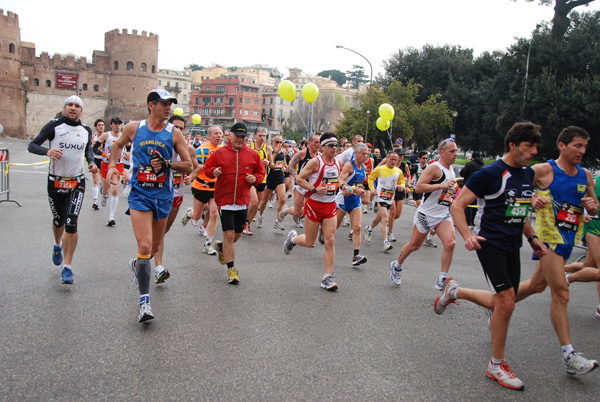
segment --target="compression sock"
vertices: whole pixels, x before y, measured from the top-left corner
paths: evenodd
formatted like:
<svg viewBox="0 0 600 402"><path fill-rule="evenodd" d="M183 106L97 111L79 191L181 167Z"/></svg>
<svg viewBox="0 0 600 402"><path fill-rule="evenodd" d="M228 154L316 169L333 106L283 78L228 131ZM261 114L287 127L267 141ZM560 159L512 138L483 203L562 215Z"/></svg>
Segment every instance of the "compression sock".
<svg viewBox="0 0 600 402"><path fill-rule="evenodd" d="M138 285L140 294L149 294L151 271L151 267L150 258L143 258L138 256L137 263L137 269Z"/></svg>
<svg viewBox="0 0 600 402"><path fill-rule="evenodd" d="M111 196L110 205L109 219L114 219L118 203L118 196Z"/></svg>

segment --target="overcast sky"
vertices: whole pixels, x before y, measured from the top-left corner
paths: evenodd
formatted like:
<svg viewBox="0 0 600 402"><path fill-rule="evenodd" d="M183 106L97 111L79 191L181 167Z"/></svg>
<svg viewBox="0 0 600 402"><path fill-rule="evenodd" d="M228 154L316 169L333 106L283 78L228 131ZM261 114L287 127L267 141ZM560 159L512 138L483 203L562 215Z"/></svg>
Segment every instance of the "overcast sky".
<svg viewBox="0 0 600 402"><path fill-rule="evenodd" d="M292 3L284 0L224 1L160 1L112 0L71 2L46 0L1 0L0 8L18 13L21 27L21 40L35 43L37 56L43 51L62 54L71 53L91 59L93 50L104 50L104 32L117 28L144 30L159 35L159 68L181 69L188 64L238 66L262 64L277 68L286 76L290 67L297 67L312 75L329 68L348 72L354 64L363 66L369 76L368 64L359 56L344 49L336 49L335 45L342 45L363 54L372 64L375 76L383 71L383 62L400 49L411 47L420 48L426 44L440 45L451 44L473 49L476 55L485 51L504 50L513 43L515 37L529 37L538 22L551 20L554 9L521 0L400 0L390 1L342 2L306 0ZM600 2L595 2L582 10L598 10Z"/></svg>

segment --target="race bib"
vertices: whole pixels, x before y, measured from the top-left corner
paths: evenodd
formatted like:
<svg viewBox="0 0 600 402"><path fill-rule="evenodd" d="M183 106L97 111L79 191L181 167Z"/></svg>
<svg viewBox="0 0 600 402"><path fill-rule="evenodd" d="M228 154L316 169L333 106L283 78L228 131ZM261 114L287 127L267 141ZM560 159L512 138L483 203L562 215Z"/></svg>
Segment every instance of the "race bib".
<svg viewBox="0 0 600 402"><path fill-rule="evenodd" d="M558 212L555 221L555 223L558 229L571 232L575 232L578 230L580 223L580 218L583 212L583 207L567 203L563 203L560 210Z"/></svg>
<svg viewBox="0 0 600 402"><path fill-rule="evenodd" d="M173 176L173 180L174 188L180 188L180 187L182 180L182 174L179 172L174 172Z"/></svg>
<svg viewBox="0 0 600 402"><path fill-rule="evenodd" d="M276 164L275 162L273 169L277 169L279 170L283 169L284 165L284 163L282 162L277 162Z"/></svg>
<svg viewBox="0 0 600 402"><path fill-rule="evenodd" d="M326 195L335 195L338 193L339 183L339 179L337 178L323 178L323 182L326 187Z"/></svg>
<svg viewBox="0 0 600 402"><path fill-rule="evenodd" d="M140 164L138 170L137 178L139 186L143 188L163 188L165 184L166 178L166 174L156 175L156 174L151 166L146 166Z"/></svg>
<svg viewBox="0 0 600 402"><path fill-rule="evenodd" d="M59 178L61 179L56 179L54 182L54 187L58 189L66 189L70 190L75 188L76 187L78 182L77 178Z"/></svg>
<svg viewBox="0 0 600 402"><path fill-rule="evenodd" d="M530 208L530 204L515 204L513 205L508 205L505 214L505 222L511 224L520 225L524 223L527 216L528 216Z"/></svg>
<svg viewBox="0 0 600 402"><path fill-rule="evenodd" d="M379 194L379 197L383 200L388 201L392 199L394 195L394 190L390 189L382 189Z"/></svg>
<svg viewBox="0 0 600 402"><path fill-rule="evenodd" d="M441 205L445 206L449 206L452 204L453 198L453 191L450 189L446 189L441 192L440 197L438 200L438 204Z"/></svg>

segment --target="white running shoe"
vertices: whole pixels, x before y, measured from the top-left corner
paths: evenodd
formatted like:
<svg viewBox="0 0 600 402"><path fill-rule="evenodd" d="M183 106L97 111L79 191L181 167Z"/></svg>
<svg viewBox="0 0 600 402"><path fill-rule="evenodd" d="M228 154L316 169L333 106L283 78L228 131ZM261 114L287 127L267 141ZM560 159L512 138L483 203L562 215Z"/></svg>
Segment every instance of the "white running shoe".
<svg viewBox="0 0 600 402"><path fill-rule="evenodd" d="M129 261L128 265L133 274L133 281L136 287L138 286L137 270L136 265L136 258L134 258Z"/></svg>
<svg viewBox="0 0 600 402"><path fill-rule="evenodd" d="M439 315L443 314L448 305L452 303L459 305L459 303L452 296L452 291L461 287L453 278L448 278L444 283L442 292L442 296L438 297L435 301L434 305L434 309L435 313Z"/></svg>
<svg viewBox="0 0 600 402"><path fill-rule="evenodd" d="M426 239L425 240L424 244L432 248L437 248L437 245L434 243L433 242L431 235L428 235Z"/></svg>
<svg viewBox="0 0 600 402"><path fill-rule="evenodd" d="M391 269L390 279L395 286L400 286L401 284L401 273L402 269L400 265L398 265L397 261L392 261L389 265L390 271Z"/></svg>
<svg viewBox="0 0 600 402"><path fill-rule="evenodd" d="M369 242L371 241L372 234L372 230L369 224L364 228L366 229L365 234L365 240Z"/></svg>
<svg viewBox="0 0 600 402"><path fill-rule="evenodd" d="M500 365L494 365L490 359L486 372L486 375L490 378L495 380L501 385L508 388L518 390L524 390L524 383L514 375L513 371L510 368L504 359Z"/></svg>
<svg viewBox="0 0 600 402"><path fill-rule="evenodd" d="M217 252L210 243L206 243L208 244L205 244L203 251L205 254L212 255L216 255L217 253Z"/></svg>
<svg viewBox="0 0 600 402"><path fill-rule="evenodd" d="M446 281L446 278L441 279L438 277L437 281L436 279L436 284L434 285L434 289L440 291L444 290L443 289L444 282Z"/></svg>
<svg viewBox="0 0 600 402"><path fill-rule="evenodd" d="M388 233L388 240L391 242L396 242L397 240L394 235L394 233L390 233L392 232Z"/></svg>
<svg viewBox="0 0 600 402"><path fill-rule="evenodd" d="M570 375L582 375L587 373L593 370L598 367L598 362L595 360L590 360L583 357L581 353L571 352L567 360L562 360L567 367L566 372Z"/></svg>
<svg viewBox="0 0 600 402"><path fill-rule="evenodd" d="M287 215L285 211L287 208L287 206L285 204L282 209L280 211L278 215L278 218L280 222L284 222L282 221L284 220L286 215Z"/></svg>
<svg viewBox="0 0 600 402"><path fill-rule="evenodd" d="M295 245L296 244L292 243L292 238L296 236L297 236L297 232L295 230L291 230L288 234L285 241L283 245L283 250L286 255L289 255L291 251Z"/></svg>
<svg viewBox="0 0 600 402"><path fill-rule="evenodd" d="M150 320L154 319L154 315L153 315L150 303L149 298L148 296L143 296L140 300L140 309L139 318L138 322L141 323Z"/></svg>
<svg viewBox="0 0 600 402"><path fill-rule="evenodd" d="M383 245L383 251L386 252L394 248L388 240L384 240Z"/></svg>
<svg viewBox="0 0 600 402"><path fill-rule="evenodd" d="M341 224L344 226L350 226L350 222L348 214L346 214L343 219Z"/></svg>
<svg viewBox="0 0 600 402"><path fill-rule="evenodd" d="M262 228L263 222L263 216L258 216L256 222L256 227L258 228Z"/></svg>
<svg viewBox="0 0 600 402"><path fill-rule="evenodd" d="M277 229L281 230L285 230L280 221L276 219L274 224L274 228Z"/></svg>
<svg viewBox="0 0 600 402"><path fill-rule="evenodd" d="M101 206L104 207L107 205L108 195L103 195L102 198L101 202Z"/></svg>
<svg viewBox="0 0 600 402"><path fill-rule="evenodd" d="M206 237L207 235L206 227L205 226L201 224L202 225L198 226L198 231L201 236Z"/></svg>
<svg viewBox="0 0 600 402"><path fill-rule="evenodd" d="M190 214L193 208L189 207L184 214L181 219L182 226L184 226L184 228L191 219Z"/></svg>

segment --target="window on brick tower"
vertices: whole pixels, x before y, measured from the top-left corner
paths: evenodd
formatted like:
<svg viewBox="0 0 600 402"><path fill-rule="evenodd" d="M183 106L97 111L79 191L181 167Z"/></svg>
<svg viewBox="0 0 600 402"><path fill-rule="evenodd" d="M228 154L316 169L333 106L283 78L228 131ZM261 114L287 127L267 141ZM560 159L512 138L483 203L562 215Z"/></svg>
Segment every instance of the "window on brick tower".
<svg viewBox="0 0 600 402"><path fill-rule="evenodd" d="M50 80L46 80L45 85L46 83L46 87L51 87L51 82Z"/></svg>
<svg viewBox="0 0 600 402"><path fill-rule="evenodd" d="M141 72L146 72L147 70L147 65L144 63L143 62L140 66Z"/></svg>
<svg viewBox="0 0 600 402"><path fill-rule="evenodd" d="M99 87L98 85L94 85L93 90L95 91L93 92L97 92L99 91Z"/></svg>
<svg viewBox="0 0 600 402"><path fill-rule="evenodd" d="M15 53L15 45L12 43L10 43L9 46L9 53Z"/></svg>
<svg viewBox="0 0 600 402"><path fill-rule="evenodd" d="M38 78L34 78L33 82L34 86L39 86L39 80Z"/></svg>
<svg viewBox="0 0 600 402"><path fill-rule="evenodd" d="M88 84L83 84L82 86L82 90L85 91L89 90L88 89Z"/></svg>
<svg viewBox="0 0 600 402"><path fill-rule="evenodd" d="M114 70L118 70L119 65L118 61L114 61Z"/></svg>
<svg viewBox="0 0 600 402"><path fill-rule="evenodd" d="M134 69L134 65L133 62L129 61L127 63L127 67L125 68L129 71L132 71Z"/></svg>
<svg viewBox="0 0 600 402"><path fill-rule="evenodd" d="M152 69L151 70L152 74L154 74L156 69L154 64L153 66L152 64Z"/></svg>

